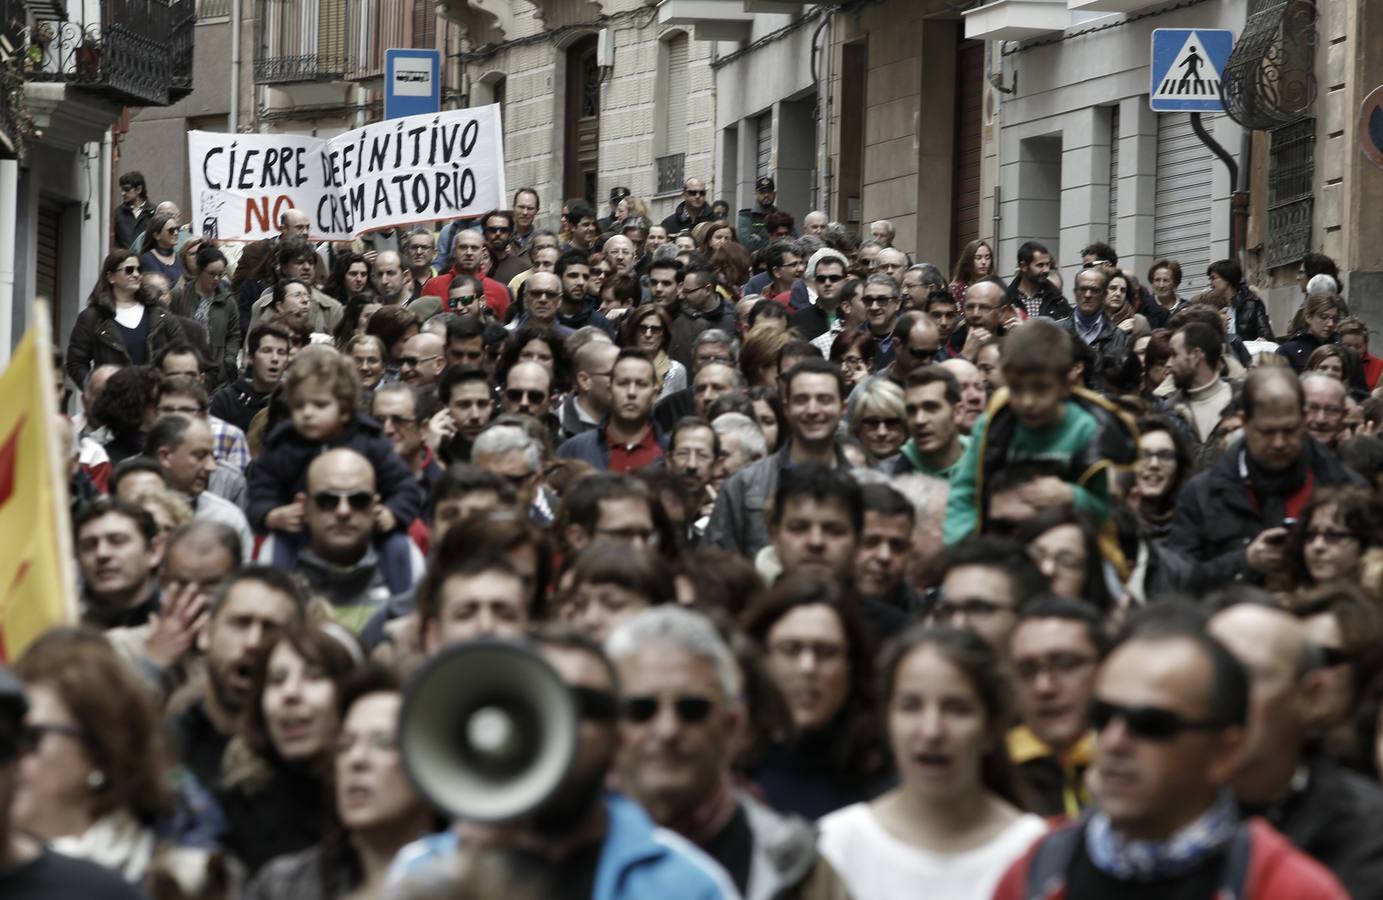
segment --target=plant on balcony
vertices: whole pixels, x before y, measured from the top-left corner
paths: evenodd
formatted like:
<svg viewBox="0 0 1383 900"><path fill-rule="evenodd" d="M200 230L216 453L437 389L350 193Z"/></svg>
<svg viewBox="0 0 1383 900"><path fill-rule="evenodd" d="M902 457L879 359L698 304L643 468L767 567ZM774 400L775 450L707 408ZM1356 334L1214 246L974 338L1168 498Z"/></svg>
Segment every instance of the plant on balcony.
<svg viewBox="0 0 1383 900"><path fill-rule="evenodd" d="M96 80L99 76L101 69L101 45L99 36L95 33L89 31L83 34L81 45L74 49L78 77L84 79Z"/></svg>

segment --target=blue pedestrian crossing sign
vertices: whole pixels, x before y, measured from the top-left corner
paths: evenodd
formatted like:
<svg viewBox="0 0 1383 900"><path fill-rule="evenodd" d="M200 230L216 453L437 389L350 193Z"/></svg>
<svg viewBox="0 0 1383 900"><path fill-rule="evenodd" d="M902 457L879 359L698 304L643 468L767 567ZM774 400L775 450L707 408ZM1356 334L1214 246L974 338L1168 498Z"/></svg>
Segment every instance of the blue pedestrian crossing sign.
<svg viewBox="0 0 1383 900"><path fill-rule="evenodd" d="M1233 49L1233 32L1223 29L1182 29L1160 28L1152 32L1151 59L1150 108L1157 112L1224 112L1220 81Z"/></svg>

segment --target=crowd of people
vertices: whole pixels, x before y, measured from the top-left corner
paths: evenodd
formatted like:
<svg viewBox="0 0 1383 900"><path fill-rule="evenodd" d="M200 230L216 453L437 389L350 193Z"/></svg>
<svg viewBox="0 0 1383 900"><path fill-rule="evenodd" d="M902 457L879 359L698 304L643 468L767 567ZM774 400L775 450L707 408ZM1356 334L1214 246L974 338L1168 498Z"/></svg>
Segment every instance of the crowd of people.
<svg viewBox="0 0 1383 900"><path fill-rule="evenodd" d="M673 214L655 223L645 201L616 188L607 214L571 199L550 231L534 189L481 217L316 244L300 211L284 212L276 237L240 246L191 236L173 203L150 205L142 176L123 174L118 240L54 367L63 395L82 621L44 634L0 678L0 897L325 898L363 897L648 898L1383 898L1383 507L1383 405L1367 325L1350 315L1331 259L1307 254L1295 320L1275 323L1234 259L1210 265L1207 291L1184 297L1179 261L1159 258L1143 278L1099 242L1066 274L1040 242L1024 241L1011 261L975 240L948 271L903 253L887 220L858 235L816 210L799 220L776 206L773 179L759 178L754 206L735 215L691 178ZM400 745L401 698L419 665L477 637L523 642L567 684L580 719L578 749L560 787L517 822L451 821L405 774Z"/></svg>

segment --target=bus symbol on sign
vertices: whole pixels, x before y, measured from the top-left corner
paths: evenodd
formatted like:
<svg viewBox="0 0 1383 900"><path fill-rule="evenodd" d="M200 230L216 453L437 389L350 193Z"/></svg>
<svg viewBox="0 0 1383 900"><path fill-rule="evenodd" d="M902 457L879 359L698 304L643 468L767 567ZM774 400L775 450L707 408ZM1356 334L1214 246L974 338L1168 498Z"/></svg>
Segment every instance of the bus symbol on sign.
<svg viewBox="0 0 1383 900"><path fill-rule="evenodd" d="M1233 47L1232 31L1218 29L1155 29L1152 36L1150 107L1157 112L1224 112L1221 77Z"/></svg>

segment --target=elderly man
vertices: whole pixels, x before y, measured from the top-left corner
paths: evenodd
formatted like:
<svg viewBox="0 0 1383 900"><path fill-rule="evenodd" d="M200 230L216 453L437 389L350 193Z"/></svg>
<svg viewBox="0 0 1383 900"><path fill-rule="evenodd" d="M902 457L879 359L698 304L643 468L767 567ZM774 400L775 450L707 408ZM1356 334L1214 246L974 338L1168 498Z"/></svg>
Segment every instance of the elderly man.
<svg viewBox="0 0 1383 900"><path fill-rule="evenodd" d="M630 271L635 261L635 249L632 241L627 237L621 234L616 234L607 239L603 247L607 259L611 262L613 269L612 274L616 275Z"/></svg>
<svg viewBox="0 0 1383 900"><path fill-rule="evenodd" d="M881 249L889 249L893 247L897 229L891 221L882 219L870 223L870 235L873 241L877 243ZM882 260L882 253L878 259Z"/></svg>
<svg viewBox="0 0 1383 900"><path fill-rule="evenodd" d="M1095 354L1099 371L1118 369L1132 348L1129 334L1114 325L1105 309L1108 277L1103 269L1091 268L1082 270L1076 277L1074 287L1076 298L1075 315L1060 322L1067 331L1087 345Z"/></svg>
<svg viewBox="0 0 1383 900"><path fill-rule="evenodd" d="M985 280L971 284L967 289L962 303L966 322L953 330L947 345L951 356L974 361L981 346L1004 333L1006 312L1004 290L997 281Z"/></svg>
<svg viewBox="0 0 1383 900"><path fill-rule="evenodd" d="M531 519L545 527L551 524L557 500L538 482L542 466L542 446L521 427L497 423L484 430L476 439L471 450L471 463L503 479L513 486L519 508L528 510Z"/></svg>
<svg viewBox="0 0 1383 900"><path fill-rule="evenodd" d="M836 873L816 852L814 830L810 823L774 811L749 794L732 786L732 761L748 722L739 670L734 655L711 623L697 613L670 606L649 609L613 629L605 646L617 669L624 700L617 768L622 786L660 826L672 829L701 848L725 868L741 894L749 900L777 898L844 898L847 894ZM721 811L712 818L706 813L713 808Z"/></svg>
<svg viewBox="0 0 1383 900"><path fill-rule="evenodd" d="M761 428L752 418L741 413L725 413L713 419L712 426L719 441L719 455L712 475L711 486L718 495L725 480L742 469L766 457L769 449Z"/></svg>
<svg viewBox="0 0 1383 900"><path fill-rule="evenodd" d="M1339 768L1323 754L1309 750L1325 687L1325 665L1320 649L1310 644L1305 624L1285 609L1245 601L1218 612L1209 622L1209 632L1225 644L1246 668L1250 683L1249 719L1243 766L1234 783L1236 799L1247 813L1263 815L1298 847L1331 870L1356 900L1377 900L1383 896L1383 793L1377 783Z"/></svg>
<svg viewBox="0 0 1383 900"><path fill-rule="evenodd" d="M909 264L907 255L901 251L891 247L885 247L878 252L875 261L875 271L881 274L885 274L892 278L901 285L905 273Z"/></svg>
<svg viewBox="0 0 1383 900"><path fill-rule="evenodd" d="M1284 550L1288 527L1299 516L1315 492L1328 487L1365 484L1306 434L1304 418L1305 397L1301 383L1289 368L1275 367L1251 370L1243 386L1243 435L1208 469L1197 474L1183 487L1165 547L1169 555L1169 574L1176 586L1199 593L1242 579L1280 581L1285 574L1287 562Z"/></svg>
<svg viewBox="0 0 1383 900"><path fill-rule="evenodd" d="M1123 896L1180 897L1230 896L1252 900L1275 898L1342 898L1349 896L1326 870L1293 847L1261 818L1241 823L1229 789L1243 762L1250 687L1243 666L1195 620L1186 621L1165 610L1136 624L1102 666L1096 681L1091 719L1098 736L1094 762L1097 811L1077 824L1048 834L1011 867L993 896L998 900L1016 900L1037 895L1082 900Z"/></svg>
<svg viewBox="0 0 1383 900"><path fill-rule="evenodd" d="M213 448L213 436L209 426L202 418L168 414L157 420L146 435L144 452L157 461L163 470L167 486L185 496L193 506L197 520L216 522L229 526L239 536L247 559L253 544L253 536L244 512L234 503L208 490L209 479L218 471Z"/></svg>
<svg viewBox="0 0 1383 900"><path fill-rule="evenodd" d="M803 236L823 237L829 223L829 216L824 212L817 209L808 213L803 219Z"/></svg>
<svg viewBox="0 0 1383 900"><path fill-rule="evenodd" d="M390 439L395 451L408 467L425 495L429 494L433 485L441 477L443 470L433 455L429 453L422 437L422 426L418 414L418 390L406 383L396 382L379 386L370 400L370 413L380 424L383 435Z"/></svg>
<svg viewBox="0 0 1383 900"><path fill-rule="evenodd" d="M376 609L385 604L391 595L410 591L425 572L424 559L415 544L404 534L396 530L380 536L374 535L374 522L380 502L374 469L368 459L351 449L332 449L314 458L307 471L306 493L296 499L304 505L305 546L299 551L273 535L260 547L259 562L296 569L312 590L330 601L338 621L355 631L362 627Z"/></svg>

